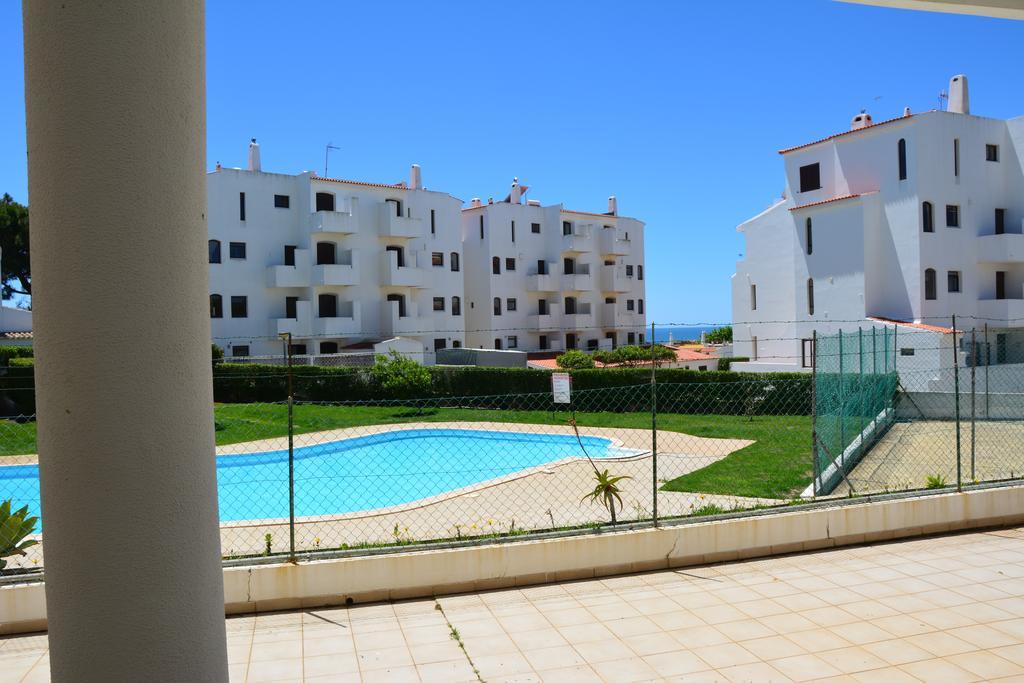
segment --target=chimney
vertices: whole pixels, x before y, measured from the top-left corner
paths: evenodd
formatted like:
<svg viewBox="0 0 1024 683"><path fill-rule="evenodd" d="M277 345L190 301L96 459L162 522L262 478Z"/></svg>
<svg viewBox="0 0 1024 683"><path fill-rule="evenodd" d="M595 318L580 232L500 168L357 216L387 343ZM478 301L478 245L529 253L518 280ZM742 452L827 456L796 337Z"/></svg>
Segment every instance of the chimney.
<svg viewBox="0 0 1024 683"><path fill-rule="evenodd" d="M903 111L903 115L904 117L908 117L912 115L911 109L909 106L905 107Z"/></svg>
<svg viewBox="0 0 1024 683"><path fill-rule="evenodd" d="M522 196L521 188L518 182L518 178L514 177L511 188L510 197L510 202L514 204L521 204L521 194Z"/></svg>
<svg viewBox="0 0 1024 683"><path fill-rule="evenodd" d="M862 111L854 117L851 122L851 130L856 130L868 127L872 125L872 120L871 115L864 110L860 110Z"/></svg>
<svg viewBox="0 0 1024 683"><path fill-rule="evenodd" d="M251 138L251 141L249 145L248 158L248 171L259 172L261 171L260 155L260 149L259 145L256 141L256 138Z"/></svg>
<svg viewBox="0 0 1024 683"><path fill-rule="evenodd" d="M954 113L966 114L970 114L968 84L966 76L962 74L952 77L950 81L947 111Z"/></svg>
<svg viewBox="0 0 1024 683"><path fill-rule="evenodd" d="M409 187L414 190L422 189L421 174L421 167L417 164L413 164L411 167Z"/></svg>
<svg viewBox="0 0 1024 683"><path fill-rule="evenodd" d="M610 196L608 199L608 209L607 214L613 216L617 215L617 200L615 196Z"/></svg>
<svg viewBox="0 0 1024 683"><path fill-rule="evenodd" d="M471 208L474 208L482 206L482 201L478 198L473 198L470 203Z"/></svg>

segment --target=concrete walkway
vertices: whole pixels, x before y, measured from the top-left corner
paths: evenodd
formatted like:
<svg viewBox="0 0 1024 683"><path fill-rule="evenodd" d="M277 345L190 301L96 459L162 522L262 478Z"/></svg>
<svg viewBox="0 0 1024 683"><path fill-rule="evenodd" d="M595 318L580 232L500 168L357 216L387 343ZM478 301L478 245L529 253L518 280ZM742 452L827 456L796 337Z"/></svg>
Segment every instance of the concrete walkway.
<svg viewBox="0 0 1024 683"><path fill-rule="evenodd" d="M701 681L968 681L1024 679L1024 527L865 546L688 569L396 603L240 617L226 620L232 682L336 681L595 681L616 682L660 680ZM0 683L48 681L47 638L43 635L0 639Z"/></svg>

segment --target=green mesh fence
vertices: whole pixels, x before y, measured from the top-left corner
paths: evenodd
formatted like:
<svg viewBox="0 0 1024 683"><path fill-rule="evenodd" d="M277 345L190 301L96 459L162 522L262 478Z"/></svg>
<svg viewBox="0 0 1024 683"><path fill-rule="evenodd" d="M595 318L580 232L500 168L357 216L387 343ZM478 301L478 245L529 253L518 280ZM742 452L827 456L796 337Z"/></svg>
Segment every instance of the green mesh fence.
<svg viewBox="0 0 1024 683"><path fill-rule="evenodd" d="M815 348L815 404L816 426L815 490L818 495L828 494L843 480L873 443L885 433L896 415L893 406L898 379L895 369L895 354L894 333L887 328L871 328L816 337Z"/></svg>

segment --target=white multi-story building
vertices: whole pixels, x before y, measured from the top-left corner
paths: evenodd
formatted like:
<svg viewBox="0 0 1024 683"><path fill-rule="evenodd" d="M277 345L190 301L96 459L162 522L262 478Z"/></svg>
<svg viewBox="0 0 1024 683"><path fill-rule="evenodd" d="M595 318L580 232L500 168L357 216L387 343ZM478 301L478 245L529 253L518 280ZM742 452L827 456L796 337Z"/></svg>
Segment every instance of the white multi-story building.
<svg viewBox="0 0 1024 683"><path fill-rule="evenodd" d="M462 212L462 245L465 256L466 344L478 348L517 349L526 351L611 348L620 344L643 343L645 336L645 302L643 222L618 215L615 197L609 199L608 212L601 214L567 210L559 204L544 206L535 200L524 201L528 188L515 181L508 196L500 202L474 200Z"/></svg>
<svg viewBox="0 0 1024 683"><path fill-rule="evenodd" d="M391 185L322 178L310 172L293 175L262 172L255 139L250 147L249 170L218 168L208 175L210 304L214 342L223 347L227 356L279 355L283 346L277 335L291 333L294 354L334 354L347 346L399 336L420 341L426 350L463 345L465 338L460 215L461 199L421 187L420 169L413 165L410 181Z"/></svg>
<svg viewBox="0 0 1024 683"><path fill-rule="evenodd" d="M993 363L1018 339L1012 328L1024 326L1024 118L1000 120L970 114L966 77L952 78L947 110L913 114L907 109L902 116L875 124L866 112L855 116L849 131L781 151L786 175L784 198L737 228L745 237L745 256L732 279L734 354L752 359L732 366L736 370L790 370L809 366L811 332L831 333L880 324L879 319L950 328L952 315L958 316L958 328L980 327L984 322L996 330Z"/></svg>

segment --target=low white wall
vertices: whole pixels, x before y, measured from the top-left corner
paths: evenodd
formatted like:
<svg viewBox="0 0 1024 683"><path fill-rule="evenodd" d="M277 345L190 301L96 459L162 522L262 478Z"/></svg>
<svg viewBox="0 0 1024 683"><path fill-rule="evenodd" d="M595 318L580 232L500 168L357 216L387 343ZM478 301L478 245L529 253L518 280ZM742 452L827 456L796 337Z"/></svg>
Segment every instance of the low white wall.
<svg viewBox="0 0 1024 683"><path fill-rule="evenodd" d="M964 529L1024 523L1024 486L1012 486L824 507L628 531L441 550L400 553L309 562L224 568L226 610L229 614L368 602L484 590L712 563ZM46 617L42 583L0 586L0 633L19 633L44 630Z"/></svg>

